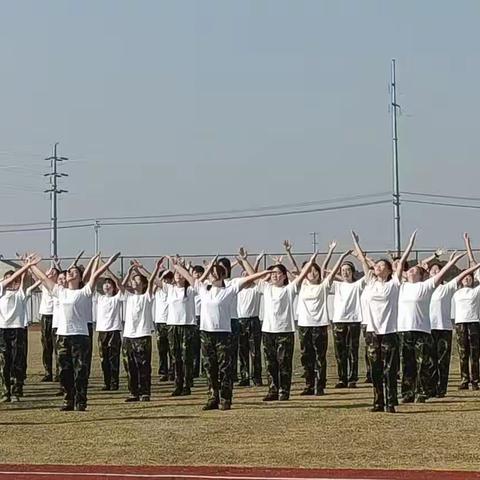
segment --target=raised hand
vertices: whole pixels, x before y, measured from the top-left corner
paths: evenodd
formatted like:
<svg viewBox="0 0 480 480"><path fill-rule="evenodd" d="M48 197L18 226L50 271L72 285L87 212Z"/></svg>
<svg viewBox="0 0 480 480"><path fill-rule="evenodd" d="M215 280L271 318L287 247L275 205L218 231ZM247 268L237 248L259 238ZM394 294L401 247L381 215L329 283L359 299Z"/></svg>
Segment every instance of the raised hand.
<svg viewBox="0 0 480 480"><path fill-rule="evenodd" d="M244 260L246 260L248 256L248 254L244 247L240 247L239 250L239 257Z"/></svg>
<svg viewBox="0 0 480 480"><path fill-rule="evenodd" d="M283 243L283 245L285 249L288 253L291 253L291 250L293 246L291 242L289 240L285 240Z"/></svg>

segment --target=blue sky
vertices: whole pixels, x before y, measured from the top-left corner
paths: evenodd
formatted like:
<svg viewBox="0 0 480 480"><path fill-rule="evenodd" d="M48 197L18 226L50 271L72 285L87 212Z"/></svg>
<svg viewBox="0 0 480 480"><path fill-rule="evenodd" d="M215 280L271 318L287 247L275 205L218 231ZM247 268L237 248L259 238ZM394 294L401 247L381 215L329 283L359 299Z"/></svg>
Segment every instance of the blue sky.
<svg viewBox="0 0 480 480"><path fill-rule="evenodd" d="M477 196L479 172L477 147L480 73L478 30L480 3L476 1L282 1L211 1L28 1L2 2L0 22L0 56L2 60L0 134L0 199L3 203L0 224L49 221L49 205L44 174L54 141L60 142L60 153L72 159L62 169L71 175L61 183L70 192L61 198L59 209L61 219L238 209L391 191L391 141L388 88L391 58L397 58L399 95L402 110L399 125L402 191ZM291 239L299 251L311 248L310 232L318 231L321 245L336 237L342 249L348 246L350 228L358 230L367 249L392 247L392 205L382 205L360 209L265 219L206 224L101 227L101 250L140 254L231 251L244 243L250 250L277 249L284 237ZM477 239L477 211L406 204L402 207L404 239L412 229L419 227L419 247L461 247L461 233L467 229ZM49 232L2 234L0 252L7 256L18 250L49 251ZM68 255L82 248L93 250L93 229L62 230L59 235L61 254Z"/></svg>

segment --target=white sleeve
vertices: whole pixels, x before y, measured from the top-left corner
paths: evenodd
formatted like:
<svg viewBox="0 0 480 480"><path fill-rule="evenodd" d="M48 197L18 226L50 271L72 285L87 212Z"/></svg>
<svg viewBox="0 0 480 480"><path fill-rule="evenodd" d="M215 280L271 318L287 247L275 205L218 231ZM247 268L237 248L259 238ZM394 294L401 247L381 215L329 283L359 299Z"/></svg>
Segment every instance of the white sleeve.
<svg viewBox="0 0 480 480"><path fill-rule="evenodd" d="M55 285L54 289L52 291L51 295L57 298L59 298L59 297L61 293L64 289L64 287L60 285Z"/></svg>
<svg viewBox="0 0 480 480"><path fill-rule="evenodd" d="M265 281L263 280L259 280L256 285L259 292L259 293L263 294L266 289L267 289L269 284Z"/></svg>
<svg viewBox="0 0 480 480"><path fill-rule="evenodd" d="M452 280L446 284L447 292L449 293L453 293L458 289L458 285L456 279L454 279Z"/></svg>
<svg viewBox="0 0 480 480"><path fill-rule="evenodd" d="M91 288L90 283L87 283L81 290L83 295L87 297L93 297L94 293Z"/></svg>

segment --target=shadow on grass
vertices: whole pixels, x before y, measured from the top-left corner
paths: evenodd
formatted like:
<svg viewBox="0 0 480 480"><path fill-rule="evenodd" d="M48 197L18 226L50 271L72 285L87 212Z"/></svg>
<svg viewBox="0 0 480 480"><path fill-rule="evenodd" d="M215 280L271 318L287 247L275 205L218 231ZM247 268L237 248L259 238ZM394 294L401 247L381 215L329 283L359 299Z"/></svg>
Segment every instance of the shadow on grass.
<svg viewBox="0 0 480 480"><path fill-rule="evenodd" d="M130 420L134 421L139 420L143 421L148 420L187 420L197 418L195 415L180 415L176 416L172 415L167 415L163 416L134 416L114 417L104 418L106 417L84 419L86 418L78 418L74 420L66 420L46 422L36 422L32 421L18 422L0 422L0 426L19 426L23 425L28 426L51 426L62 425L85 424L91 423L95 424L99 423L108 422L128 421ZM72 412L71 414L80 416L85 414L83 413L78 413Z"/></svg>

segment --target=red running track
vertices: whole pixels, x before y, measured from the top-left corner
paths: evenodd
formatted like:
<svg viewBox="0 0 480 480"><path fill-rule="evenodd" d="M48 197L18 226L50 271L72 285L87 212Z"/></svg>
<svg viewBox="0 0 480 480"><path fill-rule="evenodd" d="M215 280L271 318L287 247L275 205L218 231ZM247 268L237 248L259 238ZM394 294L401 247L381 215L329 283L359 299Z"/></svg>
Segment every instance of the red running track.
<svg viewBox="0 0 480 480"><path fill-rule="evenodd" d="M80 466L58 465L16 465L0 464L0 480L53 480L57 479L76 480L192 480L359 480L369 479L374 480L480 480L480 472L416 470L364 470L342 469L305 469L271 468L215 467L142 466Z"/></svg>

